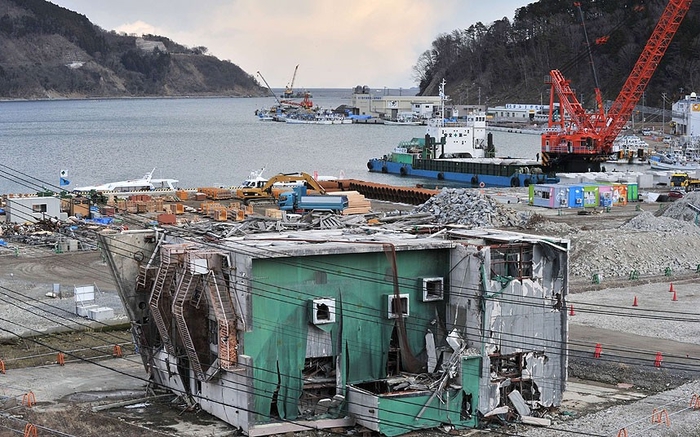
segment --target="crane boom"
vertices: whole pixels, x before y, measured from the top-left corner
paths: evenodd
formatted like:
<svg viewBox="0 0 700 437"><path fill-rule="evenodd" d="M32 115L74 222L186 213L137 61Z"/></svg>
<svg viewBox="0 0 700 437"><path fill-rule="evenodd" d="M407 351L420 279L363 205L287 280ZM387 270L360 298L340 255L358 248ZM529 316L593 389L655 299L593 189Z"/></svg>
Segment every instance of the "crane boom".
<svg viewBox="0 0 700 437"><path fill-rule="evenodd" d="M690 7L692 0L670 0L646 45L615 101L608 112L608 119L607 128L602 132L604 143L611 146L613 141L621 131L628 120L635 106L639 101L655 70L661 61L673 37Z"/></svg>
<svg viewBox="0 0 700 437"><path fill-rule="evenodd" d="M293 76L292 79L290 83L285 89L283 96L285 98L291 98L293 95L293 89L296 76L299 65L297 64L294 70Z"/></svg>
<svg viewBox="0 0 700 437"><path fill-rule="evenodd" d="M607 114L604 112L598 89L596 93L598 106L597 111L589 113L580 104L569 84L559 70L552 70L546 81L550 83L550 103L548 127L542 135L542 165L551 171L600 171L600 161L605 161L612 152L613 141L624 127L647 86L651 78L690 7L692 0L670 0L667 5L623 87ZM559 104L559 113L554 112L555 99Z"/></svg>
<svg viewBox="0 0 700 437"><path fill-rule="evenodd" d="M267 87L268 89L276 100L279 105L281 105L281 103L279 99L277 97L274 92L269 85L265 79L259 71L257 71L257 73L261 78Z"/></svg>

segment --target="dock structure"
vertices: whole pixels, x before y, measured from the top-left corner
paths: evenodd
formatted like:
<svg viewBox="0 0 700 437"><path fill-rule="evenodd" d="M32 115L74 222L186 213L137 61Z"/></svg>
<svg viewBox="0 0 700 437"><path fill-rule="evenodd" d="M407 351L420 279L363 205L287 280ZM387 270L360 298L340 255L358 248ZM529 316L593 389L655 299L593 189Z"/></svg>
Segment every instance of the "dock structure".
<svg viewBox="0 0 700 437"><path fill-rule="evenodd" d="M328 191L355 191L371 199L381 200L408 204L417 205L424 203L433 196L441 191L437 189L426 189L421 186L407 187L383 184L353 179L342 179L344 180L323 181L319 183Z"/></svg>

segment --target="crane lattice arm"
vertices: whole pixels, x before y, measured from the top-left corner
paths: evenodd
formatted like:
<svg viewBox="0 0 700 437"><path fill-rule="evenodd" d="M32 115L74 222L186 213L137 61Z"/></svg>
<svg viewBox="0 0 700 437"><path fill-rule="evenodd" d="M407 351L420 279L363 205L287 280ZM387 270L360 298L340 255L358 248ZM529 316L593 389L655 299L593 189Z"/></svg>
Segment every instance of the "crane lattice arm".
<svg viewBox="0 0 700 437"><path fill-rule="evenodd" d="M558 70L552 70L548 78L551 86L548 129L542 134L542 163L545 168L556 171L596 171L612 152L614 141L626 124L635 106L642 96L651 78L690 7L692 0L670 0L618 96L606 114L603 108L599 90L596 89L597 110L589 113L582 107L569 83ZM557 121L555 115L555 97L559 104L560 113Z"/></svg>
<svg viewBox="0 0 700 437"><path fill-rule="evenodd" d="M630 75L627 79L620 93L608 112L605 129L601 133L604 145L610 145L625 126L635 106L642 96L652 76L660 62L677 30L690 7L692 0L670 0L635 65Z"/></svg>

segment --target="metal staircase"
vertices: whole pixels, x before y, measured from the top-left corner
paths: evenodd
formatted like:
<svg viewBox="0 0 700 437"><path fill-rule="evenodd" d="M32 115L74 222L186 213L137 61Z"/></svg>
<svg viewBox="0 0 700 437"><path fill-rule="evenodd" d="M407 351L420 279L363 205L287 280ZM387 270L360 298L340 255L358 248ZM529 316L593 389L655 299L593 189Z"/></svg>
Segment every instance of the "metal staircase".
<svg viewBox="0 0 700 437"><path fill-rule="evenodd" d="M176 267L176 263L168 262L163 262L160 266L149 301L149 305L151 314L166 350L169 354L174 355L175 353L169 334L169 326L167 326L159 307L161 297L164 290L170 290L175 273Z"/></svg>
<svg viewBox="0 0 700 437"><path fill-rule="evenodd" d="M217 322L218 326L218 340L219 360L221 368L227 370L235 366L237 361L236 313L231 299L226 281L221 271L210 271L207 277L207 289Z"/></svg>
<svg viewBox="0 0 700 437"><path fill-rule="evenodd" d="M186 321L184 315L184 306L191 298L196 287L193 286L196 276L190 270L186 269L185 273L176 293L172 307L173 315L176 321L180 337L184 345L185 351L189 359L191 368L194 373L196 378L201 381L205 381L205 376Z"/></svg>
<svg viewBox="0 0 700 437"><path fill-rule="evenodd" d="M160 232L156 231L156 244L147 263L144 265L139 263L139 269L136 282L137 290L145 290L148 284L148 279L151 275L156 269L153 265L160 251L161 246L165 240L165 233Z"/></svg>

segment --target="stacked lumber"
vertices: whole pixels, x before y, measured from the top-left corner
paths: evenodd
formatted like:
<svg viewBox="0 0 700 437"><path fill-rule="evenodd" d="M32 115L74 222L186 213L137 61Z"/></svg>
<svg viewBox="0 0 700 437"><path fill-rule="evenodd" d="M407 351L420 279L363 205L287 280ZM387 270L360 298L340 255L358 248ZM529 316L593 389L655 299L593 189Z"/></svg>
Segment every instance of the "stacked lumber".
<svg viewBox="0 0 700 437"><path fill-rule="evenodd" d="M365 196L356 191L339 191L327 193L327 195L345 195L348 199L348 207L341 213L344 215L361 214L365 214L370 212L371 208L371 204L369 200L365 198Z"/></svg>

